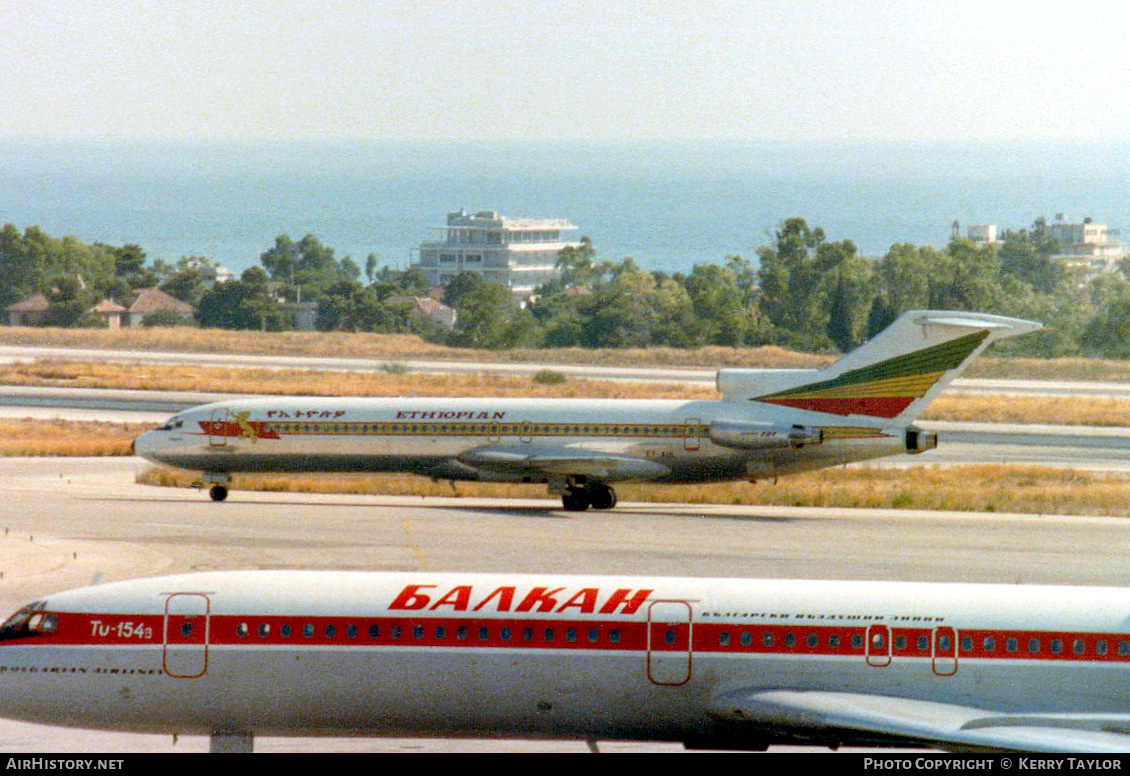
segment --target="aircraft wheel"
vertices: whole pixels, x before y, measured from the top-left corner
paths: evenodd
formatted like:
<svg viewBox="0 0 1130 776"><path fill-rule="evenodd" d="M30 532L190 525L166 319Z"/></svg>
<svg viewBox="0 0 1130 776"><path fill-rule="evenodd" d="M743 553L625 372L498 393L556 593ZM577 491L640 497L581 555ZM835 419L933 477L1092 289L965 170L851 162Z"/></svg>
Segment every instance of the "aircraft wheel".
<svg viewBox="0 0 1130 776"><path fill-rule="evenodd" d="M224 501L228 495L228 488L222 485L213 485L210 489L209 493L212 500L218 502Z"/></svg>
<svg viewBox="0 0 1130 776"><path fill-rule="evenodd" d="M571 488L564 494L562 498L564 509L568 511L584 511L588 509L590 505L590 496L588 490L583 488Z"/></svg>
<svg viewBox="0 0 1130 776"><path fill-rule="evenodd" d="M611 487L601 484L590 486L590 504L593 509L602 510L610 509L616 506L617 500L614 490Z"/></svg>

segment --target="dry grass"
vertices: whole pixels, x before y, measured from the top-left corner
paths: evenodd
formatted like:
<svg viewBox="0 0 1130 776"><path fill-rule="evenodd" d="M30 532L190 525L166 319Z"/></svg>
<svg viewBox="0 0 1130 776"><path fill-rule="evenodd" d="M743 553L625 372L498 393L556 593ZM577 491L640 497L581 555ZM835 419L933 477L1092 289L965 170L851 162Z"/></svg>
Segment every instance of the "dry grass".
<svg viewBox="0 0 1130 776"><path fill-rule="evenodd" d="M447 347L429 343L416 336L334 332L286 332L270 333L200 329L191 327L107 330L18 327L0 327L0 344L32 346L164 351L365 358L381 361L424 359L637 366L676 366L714 368L728 366L759 368L815 368L831 362L833 355L799 353L772 346L749 348L706 347L692 350L661 348L614 350L594 350L579 348L497 351L482 351ZM968 376L1019 379L1121 381L1130 380L1130 362L1075 358L1049 359L1012 359L988 357L976 358L968 372Z"/></svg>
<svg viewBox="0 0 1130 776"><path fill-rule="evenodd" d="M905 469L870 466L833 469L782 479L777 484L736 482L695 485L617 485L620 502L880 508L1046 514L1102 515L1119 516L1130 514L1130 483L1123 477L1036 466L971 465L947 467L918 467L911 477ZM316 492L425 497L547 498L544 487L487 483L438 483L422 477L305 475L301 476L235 476L233 490ZM141 483L188 488L196 478L194 474L155 468L138 475Z"/></svg>
<svg viewBox="0 0 1130 776"><path fill-rule="evenodd" d="M923 420L938 420L1006 424L1043 424L1077 426L1114 427L1130 426L1130 401L1109 398L1065 396L1004 396L952 394L939 397L922 415Z"/></svg>
<svg viewBox="0 0 1130 776"><path fill-rule="evenodd" d="M130 454L130 445L137 436L155 426L151 425L103 422L88 422L57 420L24 419L20 420L0 420L0 455L9 457L62 456L88 457L95 456L125 456Z"/></svg>
<svg viewBox="0 0 1130 776"><path fill-rule="evenodd" d="M833 357L793 352L776 347L741 348L707 347L691 350L663 348L601 350L572 348L490 351L454 348L429 343L417 336L342 332L285 332L271 333L206 329L187 327L105 330L26 327L0 327L0 344L25 346L292 356L367 358L378 362L422 359L530 363L588 364L618 366L700 366L708 368L723 366L741 366L755 368L814 368L828 363Z"/></svg>
<svg viewBox="0 0 1130 776"><path fill-rule="evenodd" d="M576 379L555 383L540 382L530 377L487 375L433 375L414 373L316 371L186 366L161 366L138 364L106 364L72 361L43 360L31 363L0 365L0 383L6 385L118 389L333 396L403 396L408 395L458 397L480 396L558 398L718 398L712 386Z"/></svg>

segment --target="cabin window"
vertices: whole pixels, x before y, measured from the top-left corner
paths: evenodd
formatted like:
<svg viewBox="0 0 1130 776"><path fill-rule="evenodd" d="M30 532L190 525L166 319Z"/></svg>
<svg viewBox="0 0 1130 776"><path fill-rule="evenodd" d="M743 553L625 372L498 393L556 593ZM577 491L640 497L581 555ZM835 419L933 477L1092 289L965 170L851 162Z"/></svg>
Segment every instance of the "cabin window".
<svg viewBox="0 0 1130 776"><path fill-rule="evenodd" d="M724 631L719 633L718 641L719 645L724 646L728 646L730 641L730 636L729 632Z"/></svg>
<svg viewBox="0 0 1130 776"><path fill-rule="evenodd" d="M923 652L928 651L929 647L929 639L925 636L919 636L917 639L917 650Z"/></svg>
<svg viewBox="0 0 1130 776"><path fill-rule="evenodd" d="M952 645L950 637L946 636L941 636L938 640L938 650L941 652L946 653L950 651Z"/></svg>
<svg viewBox="0 0 1130 776"><path fill-rule="evenodd" d="M984 651L989 652L995 651L995 638L991 637L986 637L983 639L983 643L982 647Z"/></svg>
<svg viewBox="0 0 1130 776"><path fill-rule="evenodd" d="M260 638L267 638L270 634L270 625L267 623L261 623L258 629L258 634Z"/></svg>
<svg viewBox="0 0 1130 776"><path fill-rule="evenodd" d="M1013 638L1009 638L1006 642L1006 650L1011 653L1018 651L1018 643L1017 639Z"/></svg>
<svg viewBox="0 0 1130 776"><path fill-rule="evenodd" d="M1075 639L1073 642L1073 652L1078 655L1084 654L1085 650L1085 643L1083 639Z"/></svg>
<svg viewBox="0 0 1130 776"><path fill-rule="evenodd" d="M905 650L907 645L907 638L901 635L895 637L894 641L894 645L896 650L901 651Z"/></svg>
<svg viewBox="0 0 1130 776"><path fill-rule="evenodd" d="M973 641L971 637L966 636L961 639L961 650L964 652L971 652L973 648Z"/></svg>
<svg viewBox="0 0 1130 776"><path fill-rule="evenodd" d="M619 643L621 639L621 635L619 629L614 629L610 631L609 637L609 641L614 644Z"/></svg>
<svg viewBox="0 0 1130 776"><path fill-rule="evenodd" d="M851 644L854 649L858 649L862 648L863 644L862 636L858 634L854 634L851 639Z"/></svg>
<svg viewBox="0 0 1130 776"><path fill-rule="evenodd" d="M796 639L795 635L791 633L787 633L785 636L784 641L786 647L790 648L794 647L796 643Z"/></svg>
<svg viewBox="0 0 1130 776"><path fill-rule="evenodd" d="M346 630L346 636L351 639L356 638L358 633L358 627L354 624L348 624Z"/></svg>
<svg viewBox="0 0 1130 776"><path fill-rule="evenodd" d="M664 632L664 643L668 645L673 645L676 641L676 635L674 630L669 629Z"/></svg>
<svg viewBox="0 0 1130 776"><path fill-rule="evenodd" d="M1107 642L1104 640L1100 640L1096 642L1095 651L1097 655L1107 655Z"/></svg>
<svg viewBox="0 0 1130 776"><path fill-rule="evenodd" d="M774 637L772 633L767 632L763 634L762 642L764 647L772 647L774 643Z"/></svg>
<svg viewBox="0 0 1130 776"><path fill-rule="evenodd" d="M532 627L524 627L522 630L522 640L528 642L533 640L534 635L534 631Z"/></svg>
<svg viewBox="0 0 1130 776"><path fill-rule="evenodd" d="M1120 641L1118 645L1118 651L1119 655L1124 656L1130 654L1130 644L1126 641Z"/></svg>
<svg viewBox="0 0 1130 776"><path fill-rule="evenodd" d="M479 628L479 635L478 637L480 641L487 641L489 638L489 628L484 626Z"/></svg>
<svg viewBox="0 0 1130 776"><path fill-rule="evenodd" d="M390 627L390 637L395 640L400 640L402 637L402 626L398 625L394 625Z"/></svg>
<svg viewBox="0 0 1130 776"><path fill-rule="evenodd" d="M751 633L747 632L742 632L740 639L741 641L741 645L747 647L751 646L752 642L752 637Z"/></svg>
<svg viewBox="0 0 1130 776"><path fill-rule="evenodd" d="M191 637L193 630L193 625L189 622L184 622L181 627L181 637L186 638Z"/></svg>
<svg viewBox="0 0 1130 776"><path fill-rule="evenodd" d="M456 636L457 640L461 641L465 641L468 637L469 631L467 627L462 625L457 627Z"/></svg>
<svg viewBox="0 0 1130 776"><path fill-rule="evenodd" d="M446 638L446 630L445 626L439 625L434 628L434 638L437 640L442 640Z"/></svg>
<svg viewBox="0 0 1130 776"><path fill-rule="evenodd" d="M327 624L324 628L324 636L328 639L332 639L336 637L336 626L331 624Z"/></svg>
<svg viewBox="0 0 1130 776"><path fill-rule="evenodd" d="M380 634L380 629L378 625L373 624L369 626L368 630L369 638L372 639L378 639Z"/></svg>
<svg viewBox="0 0 1130 776"><path fill-rule="evenodd" d="M555 630L552 628L545 628L543 634L543 641L548 642L553 642L555 639Z"/></svg>
<svg viewBox="0 0 1130 776"><path fill-rule="evenodd" d="M806 644L809 648L813 648L817 647L818 643L818 636L814 633L810 633L806 638Z"/></svg>
<svg viewBox="0 0 1130 776"><path fill-rule="evenodd" d="M418 641L424 639L424 627L421 625L413 625L412 628L412 635L413 639Z"/></svg>
<svg viewBox="0 0 1130 776"><path fill-rule="evenodd" d="M280 628L280 636L283 638L288 638L291 636L292 628L290 624L283 624Z"/></svg>
<svg viewBox="0 0 1130 776"><path fill-rule="evenodd" d="M1062 652L1062 640L1058 639L1053 639L1050 644L1051 652L1057 654Z"/></svg>
<svg viewBox="0 0 1130 776"><path fill-rule="evenodd" d="M1035 654L1039 653L1040 649L1040 643L1039 639L1035 638L1031 638L1028 642L1028 652L1031 654Z"/></svg>
<svg viewBox="0 0 1130 776"><path fill-rule="evenodd" d="M597 629L593 628L588 630L587 637L589 643L596 643L599 638L599 634Z"/></svg>
<svg viewBox="0 0 1130 776"><path fill-rule="evenodd" d="M313 624L305 624L303 627L303 638L312 638L315 633L315 629Z"/></svg>
<svg viewBox="0 0 1130 776"><path fill-rule="evenodd" d="M840 645L840 636L834 634L829 636L828 642L828 646L834 649L838 649ZM905 639L903 639L904 643L905 646Z"/></svg>
<svg viewBox="0 0 1130 776"><path fill-rule="evenodd" d="M565 637L567 642L576 642L576 630L572 628L566 630Z"/></svg>
<svg viewBox="0 0 1130 776"><path fill-rule="evenodd" d="M241 622L237 624L236 631L237 637L243 638L247 636L249 632L249 628L246 622Z"/></svg>

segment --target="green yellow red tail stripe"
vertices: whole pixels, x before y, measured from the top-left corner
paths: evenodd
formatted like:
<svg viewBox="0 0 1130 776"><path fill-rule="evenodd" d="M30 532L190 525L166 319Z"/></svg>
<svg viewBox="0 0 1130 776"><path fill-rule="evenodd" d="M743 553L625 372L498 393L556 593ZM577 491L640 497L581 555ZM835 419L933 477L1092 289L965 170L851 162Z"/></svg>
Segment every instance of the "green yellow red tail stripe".
<svg viewBox="0 0 1130 776"><path fill-rule="evenodd" d="M831 379L757 397L750 400L801 409L844 416L854 414L886 418L895 418L914 401L925 395L947 371L959 367L990 335L987 329L959 338L850 371Z"/></svg>

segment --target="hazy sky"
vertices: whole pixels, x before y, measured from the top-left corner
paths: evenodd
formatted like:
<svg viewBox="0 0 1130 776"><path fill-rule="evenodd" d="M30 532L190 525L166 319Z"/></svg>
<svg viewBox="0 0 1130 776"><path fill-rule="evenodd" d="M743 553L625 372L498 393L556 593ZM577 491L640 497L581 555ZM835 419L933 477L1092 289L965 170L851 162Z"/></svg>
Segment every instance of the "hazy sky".
<svg viewBox="0 0 1130 776"><path fill-rule="evenodd" d="M1130 4L1122 2L912 2L704 1L529 0L277 1L0 0L0 135L83 136L808 140L1130 139Z"/></svg>

